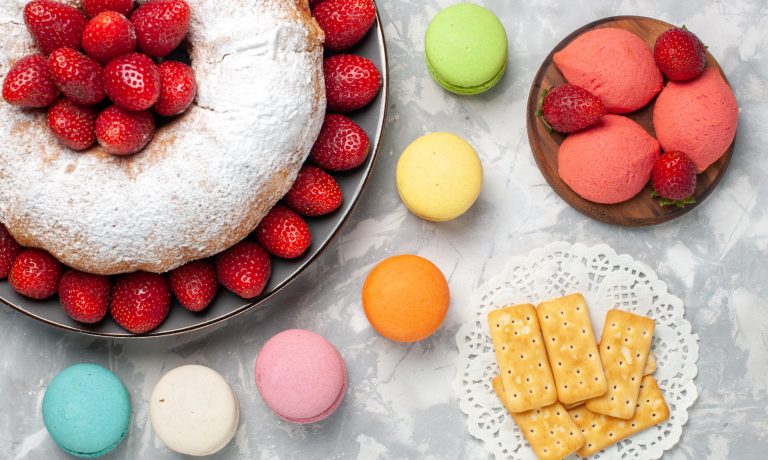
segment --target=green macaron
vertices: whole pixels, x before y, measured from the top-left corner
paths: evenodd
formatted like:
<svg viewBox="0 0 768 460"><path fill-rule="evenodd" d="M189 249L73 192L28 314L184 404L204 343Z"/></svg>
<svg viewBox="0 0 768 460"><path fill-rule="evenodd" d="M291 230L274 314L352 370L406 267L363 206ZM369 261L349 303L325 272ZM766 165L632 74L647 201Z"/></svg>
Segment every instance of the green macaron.
<svg viewBox="0 0 768 460"><path fill-rule="evenodd" d="M426 32L425 47L427 66L430 74L438 84L447 90L457 94L466 95L479 94L495 86L502 77L507 67L508 53L508 43L505 28L495 14L480 6L468 3L460 3L444 9L433 18Z"/></svg>

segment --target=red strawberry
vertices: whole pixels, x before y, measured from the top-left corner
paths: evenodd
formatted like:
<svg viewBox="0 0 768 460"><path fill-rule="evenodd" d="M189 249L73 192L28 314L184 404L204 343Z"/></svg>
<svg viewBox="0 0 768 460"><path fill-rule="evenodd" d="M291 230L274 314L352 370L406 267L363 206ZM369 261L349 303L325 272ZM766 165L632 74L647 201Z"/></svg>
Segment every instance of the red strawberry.
<svg viewBox="0 0 768 460"><path fill-rule="evenodd" d="M47 252L39 249L24 249L15 259L12 265L8 279L12 288L19 293L30 298L40 300L48 298L56 294L58 283L63 269L61 263Z"/></svg>
<svg viewBox="0 0 768 460"><path fill-rule="evenodd" d="M109 277L85 273L70 268L62 276L58 286L59 300L65 312L74 320L82 323L91 324L97 323L105 317L108 311L110 298L111 284Z"/></svg>
<svg viewBox="0 0 768 460"><path fill-rule="evenodd" d="M375 98L381 86L381 76L373 62L361 56L346 54L331 56L324 61L324 72L328 105L329 110L340 112L350 112L365 107Z"/></svg>
<svg viewBox="0 0 768 460"><path fill-rule="evenodd" d="M55 136L66 146L71 149L78 151L84 150L92 146L96 141L96 136L95 129L97 114L94 108L78 105L67 99L61 99L49 109L47 116L47 122L49 127Z"/></svg>
<svg viewBox="0 0 768 460"><path fill-rule="evenodd" d="M537 115L541 116L548 128L564 133L570 133L584 129L597 123L606 113L605 107L599 98L585 89L568 83L543 91L542 96L543 102Z"/></svg>
<svg viewBox="0 0 768 460"><path fill-rule="evenodd" d="M106 95L104 88L102 67L95 61L72 48L60 48L53 52L49 57L48 65L50 73L54 81L63 94L73 102L82 105L94 105L102 101Z"/></svg>
<svg viewBox="0 0 768 460"><path fill-rule="evenodd" d="M153 57L165 57L178 47L187 35L189 28L191 13L189 5L183 0L154 0L139 7L130 18L137 30L139 48L145 53Z"/></svg>
<svg viewBox="0 0 768 460"><path fill-rule="evenodd" d="M319 168L312 166L303 166L293 186L285 198L287 204L297 212L302 215L311 217L323 215L333 212L341 206L343 199L341 188L334 178Z"/></svg>
<svg viewBox="0 0 768 460"><path fill-rule="evenodd" d="M309 5L312 9L313 8L318 4L322 2L324 0L309 0Z"/></svg>
<svg viewBox="0 0 768 460"><path fill-rule="evenodd" d="M654 47L654 54L656 62L661 71L671 80L682 81L693 79L699 76L705 69L707 58L707 49L698 37L684 27L671 29L664 32L658 37Z"/></svg>
<svg viewBox="0 0 768 460"><path fill-rule="evenodd" d="M110 305L111 316L121 327L135 334L144 334L157 328L167 317L170 309L171 299L171 294L167 280L161 275L144 272L136 272L118 277L114 284Z"/></svg>
<svg viewBox="0 0 768 460"><path fill-rule="evenodd" d="M370 150L370 141L364 130L350 119L342 115L328 114L325 119L322 129L311 151L310 159L324 169L331 171L344 171L360 166L366 159Z"/></svg>
<svg viewBox="0 0 768 460"><path fill-rule="evenodd" d="M212 301L216 295L219 287L213 263L207 260L202 260L189 263L170 272L170 286L173 293L182 305L191 312L198 312L204 310Z"/></svg>
<svg viewBox="0 0 768 460"><path fill-rule="evenodd" d="M103 111L96 120L96 134L98 142L110 153L116 155L127 155L135 153L143 149L152 139L155 129L154 116L148 111L132 112L113 105Z"/></svg>
<svg viewBox="0 0 768 460"><path fill-rule="evenodd" d="M335 52L346 50L359 42L367 33L371 27L376 17L376 7L373 0L326 0L319 4L313 11L313 15L325 34L325 48Z"/></svg>
<svg viewBox="0 0 768 460"><path fill-rule="evenodd" d="M154 107L154 111L160 115L165 116L171 116L179 114L187 110L194 99L197 89L194 70L183 63L174 61L166 61L159 65L161 88L160 96Z"/></svg>
<svg viewBox="0 0 768 460"><path fill-rule="evenodd" d="M674 205L682 208L689 204L695 203L694 195L697 179L697 171L695 165L685 153L673 151L663 154L656 162L652 171L652 183L655 191L653 195L661 198L660 202L661 206Z"/></svg>
<svg viewBox="0 0 768 460"><path fill-rule="evenodd" d="M127 110L136 111L146 110L150 108L158 101L160 94L160 76L157 65L146 55L139 53L132 53L113 60L106 65L104 73L104 84L107 94L115 104Z"/></svg>
<svg viewBox="0 0 768 460"><path fill-rule="evenodd" d="M102 63L106 63L113 59L135 51L137 44L136 32L132 23L121 14L113 11L105 11L91 19L84 30L82 44L85 51L90 57Z"/></svg>
<svg viewBox="0 0 768 460"><path fill-rule="evenodd" d="M86 14L90 19L105 11L113 11L121 14L124 16L128 17L133 10L133 0L82 0L82 6Z"/></svg>
<svg viewBox="0 0 768 460"><path fill-rule="evenodd" d="M58 48L67 47L75 49L80 49L82 35L88 19L79 11L72 7L56 1L46 0L34 0L26 5L24 12L24 19L30 33L44 54L49 54Z"/></svg>
<svg viewBox="0 0 768 460"><path fill-rule="evenodd" d="M10 234L4 225L0 224L0 279L4 279L8 277L13 262L17 256L22 250L22 248Z"/></svg>
<svg viewBox="0 0 768 460"><path fill-rule="evenodd" d="M271 275L271 261L267 252L258 244L248 241L244 241L218 255L216 259L216 270L217 276L222 285L239 296L246 299L253 299L262 293Z"/></svg>
<svg viewBox="0 0 768 460"><path fill-rule="evenodd" d="M22 107L33 108L47 107L57 99L60 93L48 71L48 59L40 54L25 57L16 62L7 75L3 85L3 97L8 103Z"/></svg>
<svg viewBox="0 0 768 460"><path fill-rule="evenodd" d="M287 259L299 258L309 247L312 241L310 230L306 222L297 214L285 206L277 205L263 219L255 231L256 240L272 255Z"/></svg>

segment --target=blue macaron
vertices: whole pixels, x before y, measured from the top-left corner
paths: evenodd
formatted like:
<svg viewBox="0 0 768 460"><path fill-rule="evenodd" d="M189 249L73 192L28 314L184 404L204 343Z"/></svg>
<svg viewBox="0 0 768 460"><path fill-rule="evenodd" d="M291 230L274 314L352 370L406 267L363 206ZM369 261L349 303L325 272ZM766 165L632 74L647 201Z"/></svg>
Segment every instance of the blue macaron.
<svg viewBox="0 0 768 460"><path fill-rule="evenodd" d="M83 458L95 458L108 453L117 447L128 433L131 417L131 404L128 392L120 379L107 369L93 364L78 364L65 369L51 381L45 393L42 405L43 420L48 431L59 447L70 455Z"/></svg>

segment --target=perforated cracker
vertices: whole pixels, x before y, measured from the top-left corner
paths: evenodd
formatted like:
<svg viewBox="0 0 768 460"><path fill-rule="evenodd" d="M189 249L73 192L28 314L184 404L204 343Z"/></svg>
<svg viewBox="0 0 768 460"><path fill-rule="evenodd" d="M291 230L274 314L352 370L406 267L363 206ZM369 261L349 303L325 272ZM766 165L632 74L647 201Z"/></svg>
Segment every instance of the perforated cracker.
<svg viewBox="0 0 768 460"><path fill-rule="evenodd" d="M549 406L520 413L509 412L539 459L544 460L560 460L575 452L586 443L580 430L573 420L568 412L560 403L556 403ZM506 401L501 377L497 376L492 381L492 385L497 395L502 402Z"/></svg>
<svg viewBox="0 0 768 460"><path fill-rule="evenodd" d="M586 406L590 411L618 418L630 419L634 414L643 373L649 353L654 330L654 319L618 310L611 310L607 314L600 343L599 351L609 389L605 395L587 401Z"/></svg>
<svg viewBox="0 0 768 460"><path fill-rule="evenodd" d="M644 376L651 375L655 373L657 369L657 362L653 353L651 353L653 352L649 353L643 373Z"/></svg>
<svg viewBox="0 0 768 460"><path fill-rule="evenodd" d="M585 300L581 294L575 294L541 303L536 309L556 385L559 401L564 404L571 404L603 395L607 390L607 384Z"/></svg>
<svg viewBox="0 0 768 460"><path fill-rule="evenodd" d="M534 305L525 304L492 311L488 316L488 323L507 400L507 406L511 412L521 412L551 405L557 400L557 394Z"/></svg>
<svg viewBox="0 0 768 460"><path fill-rule="evenodd" d="M585 445L576 452L582 457L588 457L613 444L632 435L663 422L669 417L669 409L664 399L663 394L653 376L645 376L642 381L638 400L634 417L628 420L615 418L589 411L584 405L569 411L574 421L579 427L586 440Z"/></svg>

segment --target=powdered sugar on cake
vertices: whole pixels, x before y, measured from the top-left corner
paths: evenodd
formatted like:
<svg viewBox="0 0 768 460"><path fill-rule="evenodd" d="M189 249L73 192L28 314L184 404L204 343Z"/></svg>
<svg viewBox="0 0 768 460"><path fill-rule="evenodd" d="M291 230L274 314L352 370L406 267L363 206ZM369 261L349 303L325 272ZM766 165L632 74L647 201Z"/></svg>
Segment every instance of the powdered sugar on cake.
<svg viewBox="0 0 768 460"><path fill-rule="evenodd" d="M62 147L45 127L44 111L21 111L0 102L0 219L23 245L44 248L66 264L85 271L107 274L140 270L165 272L188 261L214 255L248 236L268 210L289 190L321 127L325 106L322 70L322 35L314 25L304 0L235 0L224 2L188 0L192 11L188 50L198 79L198 99L185 115L158 130L153 142L141 153L127 158L113 157L97 147L81 154ZM14 61L35 51L21 18L25 0L13 0L0 3L0 33L4 38L0 55L0 74L5 75Z"/></svg>

